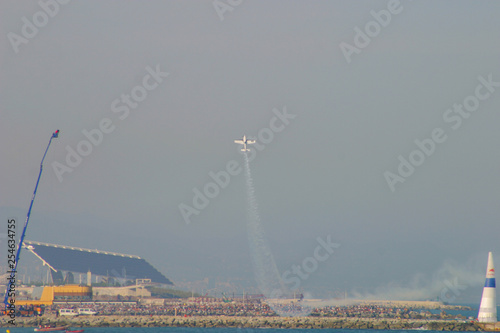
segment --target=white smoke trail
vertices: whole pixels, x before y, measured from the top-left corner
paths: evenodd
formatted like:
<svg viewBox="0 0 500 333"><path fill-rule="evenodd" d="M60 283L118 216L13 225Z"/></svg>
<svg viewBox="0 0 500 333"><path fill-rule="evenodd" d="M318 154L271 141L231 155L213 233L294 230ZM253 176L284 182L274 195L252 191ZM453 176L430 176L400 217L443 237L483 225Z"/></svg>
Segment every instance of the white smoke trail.
<svg viewBox="0 0 500 333"><path fill-rule="evenodd" d="M259 289L266 298L266 302L278 315L291 316L306 316L311 313L312 307L302 303L285 299L292 294L285 285L280 275L272 253L268 247L264 232L261 224L261 220L250 168L249 159L247 153L244 153L245 165L245 171L247 191L247 233L254 272L256 281Z"/></svg>
<svg viewBox="0 0 500 333"><path fill-rule="evenodd" d="M258 286L262 293L267 297L277 297L279 294L284 295L285 288L277 267L273 256L267 244L262 226L252 178L248 156L246 152L244 153L245 165L245 171L247 191L247 233L252 261L254 269L255 277Z"/></svg>
<svg viewBox="0 0 500 333"><path fill-rule="evenodd" d="M430 277L421 273L416 275L405 285L393 282L377 288L371 293L360 293L352 290L351 295L355 298L361 300L423 300L439 298L441 301L452 302L464 293L468 288L481 286L484 282L484 273L480 270L476 270L469 264L460 265L448 262L445 262L443 266L434 272Z"/></svg>

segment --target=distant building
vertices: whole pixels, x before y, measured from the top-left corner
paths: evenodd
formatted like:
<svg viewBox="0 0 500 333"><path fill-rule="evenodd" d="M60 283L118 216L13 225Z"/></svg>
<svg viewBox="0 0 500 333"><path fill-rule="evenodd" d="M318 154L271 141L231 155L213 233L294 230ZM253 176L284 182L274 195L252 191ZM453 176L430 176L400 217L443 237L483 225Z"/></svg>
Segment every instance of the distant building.
<svg viewBox="0 0 500 333"><path fill-rule="evenodd" d="M139 279L149 279L152 283L168 285L174 284L144 259L137 256L68 246L29 241L24 241L23 246L31 252L45 264L50 268L53 284L72 283L69 281L74 281L74 274L80 274L80 279L79 283L82 284L81 275L87 276L86 284L91 285L95 276L96 282L99 276L102 281L116 281L126 285L127 281ZM63 272L67 273L63 277Z"/></svg>
<svg viewBox="0 0 500 333"><path fill-rule="evenodd" d="M30 298L25 300L21 299L16 299L16 305L51 305L55 303L82 302L88 302L92 301L92 288L87 286L71 285L66 285L64 286L56 286L34 287L31 292Z"/></svg>

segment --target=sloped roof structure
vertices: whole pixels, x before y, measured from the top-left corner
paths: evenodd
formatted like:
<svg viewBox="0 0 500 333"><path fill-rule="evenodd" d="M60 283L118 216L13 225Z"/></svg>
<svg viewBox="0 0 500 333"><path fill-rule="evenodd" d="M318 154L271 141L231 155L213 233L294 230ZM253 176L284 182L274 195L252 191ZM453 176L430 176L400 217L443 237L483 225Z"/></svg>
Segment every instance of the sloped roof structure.
<svg viewBox="0 0 500 333"><path fill-rule="evenodd" d="M89 271L94 275L98 275L131 280L136 279L151 279L151 282L172 285L173 283L144 259L138 256L95 250L52 244L24 240L23 244L24 248L28 249L54 271L65 271L79 273L86 273Z"/></svg>

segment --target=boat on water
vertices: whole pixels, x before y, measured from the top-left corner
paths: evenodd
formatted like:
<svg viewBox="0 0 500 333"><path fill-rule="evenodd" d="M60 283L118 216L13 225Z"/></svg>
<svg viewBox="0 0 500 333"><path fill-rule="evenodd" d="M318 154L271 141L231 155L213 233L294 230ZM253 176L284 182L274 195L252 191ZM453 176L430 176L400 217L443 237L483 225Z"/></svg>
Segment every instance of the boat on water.
<svg viewBox="0 0 500 333"><path fill-rule="evenodd" d="M66 331L68 328L68 326L41 326L34 329L35 332L44 332L61 331Z"/></svg>
<svg viewBox="0 0 500 333"><path fill-rule="evenodd" d="M66 330L66 333L80 333L84 332L84 329L79 329L81 330Z"/></svg>

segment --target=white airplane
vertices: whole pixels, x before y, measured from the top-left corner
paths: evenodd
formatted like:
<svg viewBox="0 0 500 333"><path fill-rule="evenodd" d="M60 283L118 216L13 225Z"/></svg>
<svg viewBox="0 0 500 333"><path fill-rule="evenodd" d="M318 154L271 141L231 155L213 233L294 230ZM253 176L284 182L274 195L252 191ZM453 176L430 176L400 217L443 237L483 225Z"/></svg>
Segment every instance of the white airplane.
<svg viewBox="0 0 500 333"><path fill-rule="evenodd" d="M243 146L244 147L240 150L243 151L249 151L251 150L247 149L247 144L253 144L257 141L253 140L250 140L246 138L246 134L245 136L244 134L243 139L239 140L234 140L234 142L238 144L242 144Z"/></svg>

